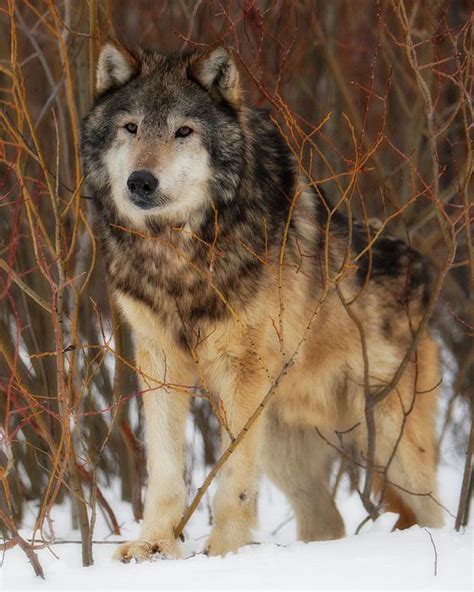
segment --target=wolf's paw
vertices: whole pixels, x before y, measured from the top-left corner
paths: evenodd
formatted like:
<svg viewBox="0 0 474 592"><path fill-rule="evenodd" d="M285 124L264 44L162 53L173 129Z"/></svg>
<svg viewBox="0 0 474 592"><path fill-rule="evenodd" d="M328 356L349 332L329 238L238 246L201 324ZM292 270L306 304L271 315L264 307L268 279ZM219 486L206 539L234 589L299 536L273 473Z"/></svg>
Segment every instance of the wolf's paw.
<svg viewBox="0 0 474 592"><path fill-rule="evenodd" d="M248 544L251 542L251 537L249 532L244 532L245 529L238 531L225 531L213 530L210 535L204 552L206 555L213 556L225 555L228 553L233 553L237 552L239 548Z"/></svg>
<svg viewBox="0 0 474 592"><path fill-rule="evenodd" d="M163 540L148 541L144 540L138 540L121 544L115 552L113 558L124 563L128 563L134 560L137 562L150 561L154 561L162 559L176 559L180 557L179 547L175 541L171 542Z"/></svg>

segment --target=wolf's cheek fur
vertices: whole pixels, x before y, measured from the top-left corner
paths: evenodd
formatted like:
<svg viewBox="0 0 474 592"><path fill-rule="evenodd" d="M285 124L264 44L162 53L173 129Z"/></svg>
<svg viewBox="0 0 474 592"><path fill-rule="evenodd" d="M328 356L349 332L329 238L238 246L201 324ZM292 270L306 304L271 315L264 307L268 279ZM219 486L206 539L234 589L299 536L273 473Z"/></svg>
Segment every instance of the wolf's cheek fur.
<svg viewBox="0 0 474 592"><path fill-rule="evenodd" d="M202 210L209 202L209 183L211 176L210 158L207 151L196 138L184 144L177 144L175 150L168 154L167 162L161 162L157 175L161 192L170 199L161 210L162 214L168 216L177 216L181 222L188 221L189 217L197 210Z"/></svg>

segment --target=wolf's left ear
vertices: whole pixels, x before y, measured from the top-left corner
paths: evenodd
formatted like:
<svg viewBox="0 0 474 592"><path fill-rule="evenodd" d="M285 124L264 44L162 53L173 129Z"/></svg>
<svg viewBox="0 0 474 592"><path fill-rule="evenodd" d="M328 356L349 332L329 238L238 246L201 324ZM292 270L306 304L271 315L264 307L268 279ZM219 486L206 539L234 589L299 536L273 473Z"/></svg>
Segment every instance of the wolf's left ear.
<svg viewBox="0 0 474 592"><path fill-rule="evenodd" d="M238 71L233 57L226 48L220 46L204 54L199 55L191 60L191 74L201 85L213 95L216 91L228 101L235 106L239 106L241 100L241 96Z"/></svg>
<svg viewBox="0 0 474 592"><path fill-rule="evenodd" d="M97 65L96 78L96 92L100 93L113 87L117 87L126 83L138 69L138 60L136 56L117 41L113 39L108 39L100 51Z"/></svg>

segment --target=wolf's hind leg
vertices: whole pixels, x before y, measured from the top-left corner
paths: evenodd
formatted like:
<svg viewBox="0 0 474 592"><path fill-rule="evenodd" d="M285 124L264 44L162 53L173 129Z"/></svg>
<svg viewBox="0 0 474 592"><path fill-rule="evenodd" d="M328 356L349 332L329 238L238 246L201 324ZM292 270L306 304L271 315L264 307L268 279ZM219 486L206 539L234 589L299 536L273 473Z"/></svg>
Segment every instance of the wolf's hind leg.
<svg viewBox="0 0 474 592"><path fill-rule="evenodd" d="M376 436L377 444L375 464L382 467L386 466L395 446L396 450L387 472L387 478L388 482L384 491L383 478L378 477L375 482L376 490L381 490L385 492L384 503L386 509L399 513L400 517L396 528L406 528L416 523L423 526L434 527L441 527L443 523L442 509L436 501L437 492L436 473L436 455L433 435L429 431L426 425L419 427L425 420L421 416L421 411L414 408L413 415L405 426L400 442L396 445L399 423L395 425L393 418L387 411L377 414L376 425Z"/></svg>
<svg viewBox="0 0 474 592"><path fill-rule="evenodd" d="M375 464L382 467L388 466L384 501L386 508L399 512L400 517L397 528L409 527L414 523L431 527L441 527L443 523L443 510L436 501L437 491L437 461L435 423L437 394L440 373L439 371L437 345L426 336L421 342L417 352L417 360L401 379L395 390L375 408L376 436L376 455ZM377 489L383 488L383 480L378 478L375 484ZM408 413L403 425L403 412Z"/></svg>
<svg viewBox="0 0 474 592"><path fill-rule="evenodd" d="M383 479L379 475L375 475L374 485L375 490L378 495L381 495L383 490L383 502L385 511L393 512L399 515L395 528L400 530L405 529L417 524L417 520L414 513L402 499L399 492L396 488L384 483Z"/></svg>
<svg viewBox="0 0 474 592"><path fill-rule="evenodd" d="M344 525L340 514L328 489L328 481L331 462L330 452L327 446L319 440L317 434L313 429L294 426L282 421L274 411L269 410L266 420L266 430L263 451L264 469L269 477L288 498L294 510L298 529L298 538L303 541L326 540L341 538L345 533Z"/></svg>

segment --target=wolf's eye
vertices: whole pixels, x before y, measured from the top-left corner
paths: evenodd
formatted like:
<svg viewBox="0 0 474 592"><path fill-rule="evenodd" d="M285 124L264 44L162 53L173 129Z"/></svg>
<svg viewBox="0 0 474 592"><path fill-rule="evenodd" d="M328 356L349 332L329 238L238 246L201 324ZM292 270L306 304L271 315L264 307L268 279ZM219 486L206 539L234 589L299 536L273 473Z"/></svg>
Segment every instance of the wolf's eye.
<svg viewBox="0 0 474 592"><path fill-rule="evenodd" d="M183 138L189 136L193 131L190 127L186 126L182 126L176 130L175 135L176 138Z"/></svg>
<svg viewBox="0 0 474 592"><path fill-rule="evenodd" d="M134 123L128 123L124 125L124 127L126 130L128 132L133 135L135 135L137 132L138 126Z"/></svg>

